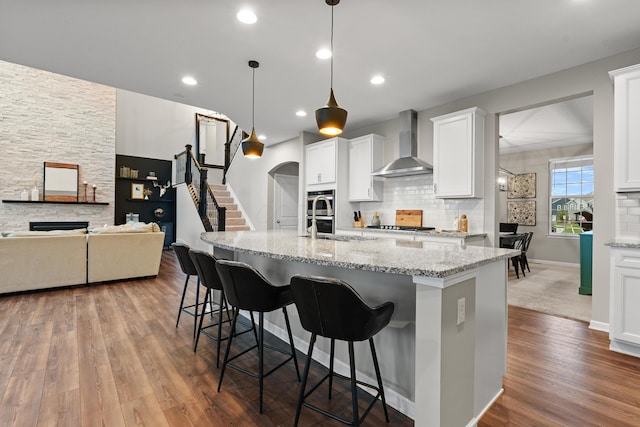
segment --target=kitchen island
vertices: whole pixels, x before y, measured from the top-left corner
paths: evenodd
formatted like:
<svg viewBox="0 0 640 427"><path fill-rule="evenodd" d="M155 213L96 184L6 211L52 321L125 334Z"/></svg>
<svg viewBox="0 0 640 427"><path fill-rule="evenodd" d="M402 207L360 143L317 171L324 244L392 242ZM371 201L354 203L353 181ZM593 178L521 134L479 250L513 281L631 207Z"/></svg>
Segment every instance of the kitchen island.
<svg viewBox="0 0 640 427"><path fill-rule="evenodd" d="M507 260L516 253L511 250L389 239L373 239L356 236L330 236L313 240L293 232L224 232L202 233L202 240L211 244L215 256L247 262L254 266L275 283L287 283L293 274L319 275L339 278L349 283L373 306L388 300L395 303L395 311L391 324L375 337L388 403L414 419L417 426L457 426L474 425L480 416L502 391L502 379L506 366L506 341L507 309L506 294ZM365 344L356 348L358 378L374 384L373 367ZM300 325L296 310L291 310L295 346L306 352L309 335ZM346 350L336 347L337 371L347 372ZM269 316L271 332L286 338L281 319ZM317 343L319 362L328 365L329 342Z"/></svg>

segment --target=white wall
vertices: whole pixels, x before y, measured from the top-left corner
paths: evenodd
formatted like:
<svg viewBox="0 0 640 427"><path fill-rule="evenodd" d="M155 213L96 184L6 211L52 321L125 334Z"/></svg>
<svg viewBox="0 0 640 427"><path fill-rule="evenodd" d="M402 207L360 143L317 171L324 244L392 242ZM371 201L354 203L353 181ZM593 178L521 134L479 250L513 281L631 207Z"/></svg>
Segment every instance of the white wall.
<svg viewBox="0 0 640 427"><path fill-rule="evenodd" d="M291 162L302 164L303 152L303 136L280 143L265 147L262 157L257 159L251 159L245 158L240 151L233 161L227 175L227 183L232 188L244 210L256 230L264 230L268 229L269 220L272 216L273 203L267 195L272 194L269 187L269 173L280 164ZM298 215L302 219L302 210ZM303 196L298 198L303 201Z"/></svg>
<svg viewBox="0 0 640 427"><path fill-rule="evenodd" d="M549 236L549 170L548 159L559 158L593 154L593 144L576 145L501 155L499 164L514 174L531 173L536 173L536 198L526 200L536 200L536 226L519 225L518 232L534 231L533 239L527 255L528 259L567 263L579 264L579 236L567 237ZM507 192L498 192L498 222L507 222ZM595 216L594 229L598 227L599 217ZM596 211L600 210L595 206Z"/></svg>
<svg viewBox="0 0 640 427"><path fill-rule="evenodd" d="M39 191L39 201L43 198L44 161L77 164L79 167L79 196L83 197L82 181L97 185L96 200L110 205L18 204L0 203L0 230L28 230L29 221L89 221L91 227L114 223L115 120L116 101L114 88L6 62L0 60L0 157L2 164L0 171L0 199L20 199L21 190L33 188L35 180Z"/></svg>

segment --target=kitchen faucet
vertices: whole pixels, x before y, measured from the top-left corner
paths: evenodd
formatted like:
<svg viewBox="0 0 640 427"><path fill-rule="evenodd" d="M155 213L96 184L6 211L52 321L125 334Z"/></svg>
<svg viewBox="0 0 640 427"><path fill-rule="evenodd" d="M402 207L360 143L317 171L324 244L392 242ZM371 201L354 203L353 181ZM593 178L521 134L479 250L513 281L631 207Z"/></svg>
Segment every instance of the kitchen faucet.
<svg viewBox="0 0 640 427"><path fill-rule="evenodd" d="M316 207L318 199L323 199L327 204L327 215L332 216L333 212L330 200L323 195L319 195L314 198L312 205L312 211L311 234L311 238L316 240L317 236L316 211Z"/></svg>

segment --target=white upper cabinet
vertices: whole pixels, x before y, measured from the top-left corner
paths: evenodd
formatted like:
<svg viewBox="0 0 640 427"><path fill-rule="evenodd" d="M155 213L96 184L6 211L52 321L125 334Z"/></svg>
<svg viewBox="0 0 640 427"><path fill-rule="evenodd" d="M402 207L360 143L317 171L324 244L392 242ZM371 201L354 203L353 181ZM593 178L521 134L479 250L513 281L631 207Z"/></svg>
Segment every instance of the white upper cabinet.
<svg viewBox="0 0 640 427"><path fill-rule="evenodd" d="M434 124L434 140L433 181L435 196L439 198L481 198L483 194L484 130L484 119L485 113L477 107L437 117L431 119Z"/></svg>
<svg viewBox="0 0 640 427"><path fill-rule="evenodd" d="M307 145L305 151L306 185L313 189L336 188L337 184L337 173L338 157L343 157L342 161L346 164L347 155L346 148L349 140L341 138L333 138Z"/></svg>
<svg viewBox="0 0 640 427"><path fill-rule="evenodd" d="M374 180L371 174L374 171L384 166L383 161L384 138L378 135L371 134L350 140L349 147L349 202L368 201L379 201L382 197L383 184L381 180Z"/></svg>
<svg viewBox="0 0 640 427"><path fill-rule="evenodd" d="M615 192L640 191L640 169L637 165L637 161L640 157L640 107L640 64L609 72L614 81L614 144Z"/></svg>
<svg viewBox="0 0 640 427"><path fill-rule="evenodd" d="M306 168L306 181L307 185L335 183L336 179L336 138L308 145L305 150L306 154L305 162Z"/></svg>

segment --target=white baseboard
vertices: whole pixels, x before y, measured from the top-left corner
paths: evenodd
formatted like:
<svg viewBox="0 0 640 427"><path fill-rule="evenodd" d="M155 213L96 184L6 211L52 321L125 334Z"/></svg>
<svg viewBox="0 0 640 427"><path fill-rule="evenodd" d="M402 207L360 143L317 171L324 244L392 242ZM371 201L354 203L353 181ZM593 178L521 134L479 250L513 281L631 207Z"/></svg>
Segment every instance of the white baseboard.
<svg viewBox="0 0 640 427"><path fill-rule="evenodd" d="M385 398L387 404L408 417L415 420L415 403L391 389L385 387ZM288 343L288 335L286 331L280 327L264 319L264 329L284 341ZM329 367L329 354L325 352L315 349L313 353L313 359L325 367ZM350 373L349 365L335 358L334 363L334 372L348 377ZM294 336L294 346L305 355L310 343L298 337ZM377 380L357 370L356 373L358 380L371 384L377 384ZM248 312L240 312L243 317L250 319ZM361 389L371 394L371 390L361 386ZM305 365L303 363L301 368Z"/></svg>
<svg viewBox="0 0 640 427"><path fill-rule="evenodd" d="M580 264L578 263L573 263L561 262L548 260L532 259L527 260L532 263L543 264L555 265L559 266L572 267L579 268Z"/></svg>
<svg viewBox="0 0 640 427"><path fill-rule="evenodd" d="M605 332L609 333L609 325L608 323L591 320L589 326L589 328L593 330Z"/></svg>

